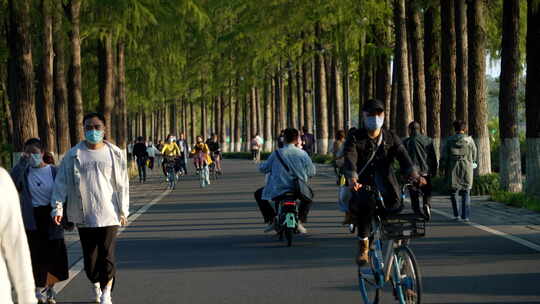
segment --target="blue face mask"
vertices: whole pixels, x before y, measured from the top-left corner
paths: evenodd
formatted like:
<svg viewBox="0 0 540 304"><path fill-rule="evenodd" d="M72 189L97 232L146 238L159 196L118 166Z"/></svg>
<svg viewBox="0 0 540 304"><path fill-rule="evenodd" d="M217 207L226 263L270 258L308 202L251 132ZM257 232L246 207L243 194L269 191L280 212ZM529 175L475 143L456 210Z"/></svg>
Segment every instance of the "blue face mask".
<svg viewBox="0 0 540 304"><path fill-rule="evenodd" d="M369 130L374 130L381 129L384 123L384 116L367 116L367 114L364 118L365 127Z"/></svg>
<svg viewBox="0 0 540 304"><path fill-rule="evenodd" d="M104 131L94 130L90 130L85 132L85 138L89 143L93 144L97 144L103 141L104 135Z"/></svg>
<svg viewBox="0 0 540 304"><path fill-rule="evenodd" d="M34 154L31 154L31 162L30 160L31 166L36 168L40 166L42 162L42 155L38 153Z"/></svg>

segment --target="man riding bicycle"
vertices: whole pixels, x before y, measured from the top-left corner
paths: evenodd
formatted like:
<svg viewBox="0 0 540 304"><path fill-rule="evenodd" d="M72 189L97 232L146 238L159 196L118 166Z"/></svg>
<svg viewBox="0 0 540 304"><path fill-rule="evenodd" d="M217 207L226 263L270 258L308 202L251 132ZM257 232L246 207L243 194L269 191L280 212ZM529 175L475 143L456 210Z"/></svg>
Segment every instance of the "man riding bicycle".
<svg viewBox="0 0 540 304"><path fill-rule="evenodd" d="M208 146L212 160L215 164L215 168L217 173L220 174L222 173L221 162L221 149L217 134L212 134L211 138L206 141L206 145Z"/></svg>
<svg viewBox="0 0 540 304"><path fill-rule="evenodd" d="M345 158L344 171L353 192L353 197L350 202L349 209L357 226L359 242L359 249L356 260L359 265L366 265L369 260L369 244L370 226L378 204L371 189L377 189L382 195L387 212L398 213L402 210L400 187L392 166L395 160L399 162L402 173L411 179L423 182L400 139L394 132L383 128L384 118L384 105L380 100L370 99L362 107L364 127L356 130L349 135L344 145L344 152Z"/></svg>
<svg viewBox="0 0 540 304"><path fill-rule="evenodd" d="M172 161L175 162L175 174L179 171L179 167L177 163L181 154L180 148L178 146L175 141L175 139L170 133L167 137L166 143L163 146L161 153L163 157L163 161L162 166L164 175L167 177L167 182L168 180L166 168L167 163Z"/></svg>

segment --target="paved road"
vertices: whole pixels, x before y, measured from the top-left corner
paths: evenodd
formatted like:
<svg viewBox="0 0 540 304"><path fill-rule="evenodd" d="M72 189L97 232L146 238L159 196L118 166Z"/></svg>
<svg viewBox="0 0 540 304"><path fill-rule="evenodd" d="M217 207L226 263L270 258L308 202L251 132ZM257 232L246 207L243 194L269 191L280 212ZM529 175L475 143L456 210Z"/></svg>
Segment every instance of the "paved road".
<svg viewBox="0 0 540 304"><path fill-rule="evenodd" d="M356 250L354 238L338 225L342 217L336 210L334 180L322 175L314 179L317 201L307 226L309 232L308 236L296 238L292 248L288 248L271 236L262 233L262 223L251 193L263 184L263 176L255 172L254 165L247 161L225 160L225 177L207 189L201 191L194 176L182 181L178 188L135 220L123 233L118 242L118 281L113 297L114 303L188 303L192 304L213 303L249 304L256 303L362 303L356 288L356 268L353 263L353 256ZM415 241L412 246L418 258L424 279L425 295L424 303L540 303L540 253L511 241L464 224L454 222L436 214L427 238ZM90 291L85 275L81 272L59 295L59 303L89 303ZM156 196L166 186L153 176L150 184L136 187ZM387 291L383 303L394 303Z"/></svg>

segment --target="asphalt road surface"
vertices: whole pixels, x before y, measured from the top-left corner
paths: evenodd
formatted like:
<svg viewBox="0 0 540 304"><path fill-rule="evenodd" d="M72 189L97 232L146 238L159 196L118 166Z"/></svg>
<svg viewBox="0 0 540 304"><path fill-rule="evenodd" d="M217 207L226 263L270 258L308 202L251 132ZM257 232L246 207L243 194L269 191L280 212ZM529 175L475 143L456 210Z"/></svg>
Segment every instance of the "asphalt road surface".
<svg viewBox="0 0 540 304"><path fill-rule="evenodd" d="M164 197L133 222L120 236L117 249L118 275L112 303L165 303L214 304L293 303L324 304L361 303L353 257L356 250L356 239L339 225L343 216L337 211L335 179L324 173L313 179L316 200L307 225L308 235L296 237L290 249L272 235L263 233L263 224L253 197L253 191L262 186L265 179L250 161L224 160L224 177L206 189L199 189L196 176L188 177L181 181L176 190ZM424 303L540 303L540 253L515 242L435 214L426 238L413 241L411 246L417 257L423 278L424 290ZM91 289L85 275L83 271L59 294L58 303L90 303ZM150 178L151 192L156 196L165 190L165 184L161 177L155 175ZM388 290L383 296L382 303L396 303Z"/></svg>

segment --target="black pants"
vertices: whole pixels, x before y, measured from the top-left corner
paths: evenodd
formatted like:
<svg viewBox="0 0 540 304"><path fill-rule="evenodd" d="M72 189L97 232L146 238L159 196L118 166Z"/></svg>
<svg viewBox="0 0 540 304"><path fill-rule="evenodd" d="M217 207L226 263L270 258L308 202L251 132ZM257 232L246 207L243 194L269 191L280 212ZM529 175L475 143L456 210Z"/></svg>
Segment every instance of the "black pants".
<svg viewBox="0 0 540 304"><path fill-rule="evenodd" d="M146 158L137 158L137 162L139 177L140 181L146 181Z"/></svg>
<svg viewBox="0 0 540 304"><path fill-rule="evenodd" d="M262 200L262 195L264 187L257 190L254 194L254 196L265 222L268 223L272 221L276 216L276 210L278 209L277 202L274 210L271 205L271 202L266 200ZM301 201L299 206L298 215L300 221L304 223L307 222L307 217L311 207L312 202L305 202Z"/></svg>
<svg viewBox="0 0 540 304"><path fill-rule="evenodd" d="M426 205L430 205L432 196L432 190L431 179L429 176L425 177L427 184L421 187L420 190L422 192L423 204ZM412 208L415 213L420 214L421 214L420 203L420 193L416 191L410 191L410 195Z"/></svg>
<svg viewBox="0 0 540 304"><path fill-rule="evenodd" d="M149 157L149 164L148 166L152 171L154 167L155 158L153 157Z"/></svg>
<svg viewBox="0 0 540 304"><path fill-rule="evenodd" d="M34 218L36 223L37 229L33 231L26 231L31 257L33 273L36 287L42 287L51 286L60 281L67 280L69 275L67 250L64 239L60 239L50 240L49 232L53 223L50 215L52 207L48 206L43 206L39 207L34 207Z"/></svg>
<svg viewBox="0 0 540 304"><path fill-rule="evenodd" d="M383 199L385 204L388 209L384 210L377 209L377 197L375 193L370 191L361 191L353 191L349 207L352 216L357 229L358 237L361 238L365 238L369 237L371 230L371 225L373 217L378 213L384 213L388 214L399 213L401 210L400 205L397 199L391 195L385 196L383 193Z"/></svg>
<svg viewBox="0 0 540 304"><path fill-rule="evenodd" d="M101 283L102 290L116 275L115 254L118 226L108 226L110 227L88 228L78 228L83 254L85 271L88 278L92 283Z"/></svg>

